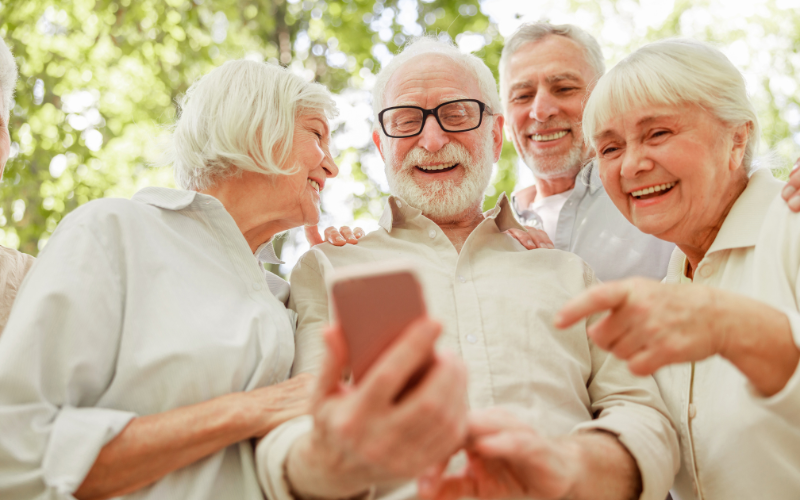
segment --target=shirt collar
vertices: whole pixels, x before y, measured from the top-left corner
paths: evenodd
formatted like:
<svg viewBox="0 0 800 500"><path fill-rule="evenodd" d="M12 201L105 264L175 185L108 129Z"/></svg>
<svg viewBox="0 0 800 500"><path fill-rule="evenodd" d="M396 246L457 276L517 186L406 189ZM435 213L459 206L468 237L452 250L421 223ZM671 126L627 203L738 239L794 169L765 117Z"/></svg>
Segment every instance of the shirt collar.
<svg viewBox="0 0 800 500"><path fill-rule="evenodd" d="M379 221L379 225L388 232L391 233L393 227L398 226L417 217L422 216L422 212L418 209L408 205L402 198L393 195L388 198L382 215ZM496 206L483 214L488 219L494 219L501 232L511 228L517 228L524 231L523 226L518 222L506 193L502 193L498 198Z"/></svg>
<svg viewBox="0 0 800 500"><path fill-rule="evenodd" d="M175 189L160 187L147 187L138 191L132 198L133 201L149 204L163 209L176 211L184 209L196 201L205 201L209 202L212 200L219 203L214 197L193 191Z"/></svg>
<svg viewBox="0 0 800 500"><path fill-rule="evenodd" d="M752 174L745 189L734 203L719 231L707 254L727 249L747 247L755 245L768 210L770 205L780 191L784 183L775 179L769 169L761 169Z"/></svg>
<svg viewBox="0 0 800 500"><path fill-rule="evenodd" d="M599 189L603 187L601 179L599 173L599 169L593 159L581 170L578 177L584 179L588 178L589 182L588 183L590 191L593 194Z"/></svg>
<svg viewBox="0 0 800 500"><path fill-rule="evenodd" d="M275 265L285 264L285 262L279 259L275 252L273 244L274 236L258 247L255 252L255 256L260 264L277 264Z"/></svg>

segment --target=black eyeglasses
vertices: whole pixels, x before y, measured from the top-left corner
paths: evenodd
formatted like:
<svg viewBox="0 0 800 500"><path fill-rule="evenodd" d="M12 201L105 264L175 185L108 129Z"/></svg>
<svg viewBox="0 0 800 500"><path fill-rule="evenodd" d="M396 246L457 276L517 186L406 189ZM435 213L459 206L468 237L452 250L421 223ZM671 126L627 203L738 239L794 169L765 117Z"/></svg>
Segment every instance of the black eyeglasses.
<svg viewBox="0 0 800 500"><path fill-rule="evenodd" d="M482 102L472 99L461 99L443 103L432 109L425 109L414 106L397 106L384 109L378 115L379 122L386 136L394 138L404 138L419 135L422 131L428 116L433 115L444 132L464 132L480 128L484 111L491 116L491 110Z"/></svg>

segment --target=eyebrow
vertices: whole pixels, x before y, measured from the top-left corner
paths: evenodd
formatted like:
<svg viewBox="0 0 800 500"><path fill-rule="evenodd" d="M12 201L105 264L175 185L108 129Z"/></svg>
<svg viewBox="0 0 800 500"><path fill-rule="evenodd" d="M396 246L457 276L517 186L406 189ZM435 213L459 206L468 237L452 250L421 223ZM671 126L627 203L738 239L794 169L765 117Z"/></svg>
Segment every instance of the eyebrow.
<svg viewBox="0 0 800 500"><path fill-rule="evenodd" d="M464 94L454 94L441 97L437 106L447 102L452 101L466 99L474 99ZM419 103L410 101L402 101L387 107L409 106L422 107Z"/></svg>
<svg viewBox="0 0 800 500"><path fill-rule="evenodd" d="M663 114L652 115L646 116L638 120L635 125L638 128L663 119L676 119L678 116L678 114L672 113L661 113ZM595 143L610 136L618 135L616 133L610 130L605 130L593 136Z"/></svg>
<svg viewBox="0 0 800 500"><path fill-rule="evenodd" d="M330 131L328 125L325 121L318 118L314 118L310 121L315 122L317 122L321 124L322 124L323 129L324 133L326 136L330 134Z"/></svg>
<svg viewBox="0 0 800 500"><path fill-rule="evenodd" d="M558 74L547 76L545 80L549 83L568 80L569 81L574 81L580 84L584 84L583 78L582 78L579 73L568 71ZM509 89L509 93L519 89L526 89L536 86L530 80L526 80L514 84Z"/></svg>

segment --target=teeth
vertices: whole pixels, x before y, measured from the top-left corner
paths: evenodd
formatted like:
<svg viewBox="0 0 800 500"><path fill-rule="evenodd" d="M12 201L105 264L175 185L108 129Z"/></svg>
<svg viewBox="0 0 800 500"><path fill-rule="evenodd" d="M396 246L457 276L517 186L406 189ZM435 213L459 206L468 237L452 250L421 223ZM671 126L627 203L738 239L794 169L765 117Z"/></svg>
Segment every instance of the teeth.
<svg viewBox="0 0 800 500"><path fill-rule="evenodd" d="M311 179L309 179L309 182L314 189L319 193L320 192L320 188L319 184L315 181Z"/></svg>
<svg viewBox="0 0 800 500"><path fill-rule="evenodd" d="M554 140L559 139L565 136L569 132L565 130L566 131L561 131L556 133L544 135L534 134L531 136L532 140L539 142L545 142Z"/></svg>
<svg viewBox="0 0 800 500"><path fill-rule="evenodd" d="M453 164L433 165L422 166L424 165L419 165L418 168L428 171L436 171L451 168L457 165L457 163Z"/></svg>
<svg viewBox="0 0 800 500"><path fill-rule="evenodd" d="M631 192L631 196L638 197L657 192L666 190L672 188L677 182L670 182L672 183L667 183L635 191Z"/></svg>

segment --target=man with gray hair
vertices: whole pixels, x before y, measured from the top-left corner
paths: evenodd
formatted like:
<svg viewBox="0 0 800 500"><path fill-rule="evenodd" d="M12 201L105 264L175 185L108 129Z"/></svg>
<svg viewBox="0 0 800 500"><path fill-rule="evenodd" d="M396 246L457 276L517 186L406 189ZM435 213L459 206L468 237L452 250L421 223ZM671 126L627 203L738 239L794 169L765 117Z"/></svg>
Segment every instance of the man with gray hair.
<svg viewBox="0 0 800 500"><path fill-rule="evenodd" d="M0 245L0 332L1 334L6 324L19 287L35 259L31 256ZM2 97L0 101L0 180L10 154L10 139L8 127L14 92L18 76L16 63L12 54L4 40L0 37L0 93Z"/></svg>
<svg viewBox="0 0 800 500"><path fill-rule="evenodd" d="M320 244L303 256L293 272L291 306L299 313L294 372L321 372L310 415L284 423L258 445L259 478L268 498L348 498L369 493L394 498L479 496L481 485L455 491L449 476L422 476L418 492L408 480L432 468L441 473L452 454L466 448L471 458L468 464L456 457L451 463L469 477L478 477L471 460L482 451L470 447L476 437L524 430L524 459L536 472L523 476L518 495L541 498L664 499L678 465L677 438L652 378L633 377L622 363L598 349L587 339L585 322L565 331L553 330L554 313L567 300L596 282L593 271L574 255L556 250L528 251L505 231L512 228L522 231L504 195L490 212L481 213L483 194L501 149L504 119L492 74L481 60L437 39L423 38L409 45L378 73L373 98L376 121L373 139L384 160L391 193L378 230L345 247ZM328 329L322 342L323 325L330 320L326 280L337 267L366 262L384 262L400 258L416 262L431 317L442 320L442 331L399 340L354 387L338 383L347 358L339 329ZM435 362L410 393L402 393L407 382L426 362L435 342ZM460 373L432 384L441 363L452 367L454 359L464 366L469 378ZM496 467L493 481L515 476Z"/></svg>
<svg viewBox="0 0 800 500"><path fill-rule="evenodd" d="M638 276L663 279L674 245L643 233L625 219L610 200L602 185L597 168L589 160L591 150L584 144L581 124L583 105L595 82L605 71L603 56L597 41L582 29L572 25L554 25L544 22L523 24L506 42L500 61L500 90L506 117L506 129L523 161L533 172L536 184L513 193L512 205L523 224L545 230L557 249L573 252L585 260L602 281Z"/></svg>

